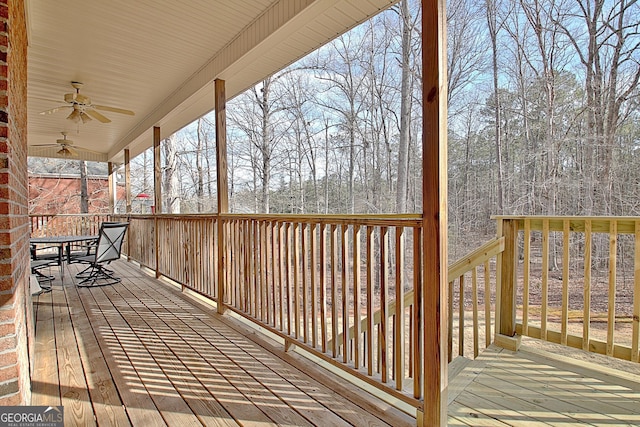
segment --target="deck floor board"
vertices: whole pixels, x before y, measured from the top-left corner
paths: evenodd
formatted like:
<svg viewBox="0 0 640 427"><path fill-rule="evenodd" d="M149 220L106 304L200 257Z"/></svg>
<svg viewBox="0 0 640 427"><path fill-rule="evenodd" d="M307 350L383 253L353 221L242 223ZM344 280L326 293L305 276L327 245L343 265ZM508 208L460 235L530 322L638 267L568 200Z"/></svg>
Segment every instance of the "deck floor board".
<svg viewBox="0 0 640 427"><path fill-rule="evenodd" d="M34 405L65 405L65 425L172 426L204 425L217 426L392 426L415 425L415 419L376 399L351 398L357 389L318 367L228 316L219 316L211 307L168 284L146 274L133 264L121 261L113 265L123 282L118 285L94 288L78 288L73 274L79 270L74 264L67 268L64 284L54 280L53 291L33 297L36 332L32 401ZM465 361L449 382L449 426L583 426L640 426L640 378L632 374L526 347L514 352L491 346L474 361Z"/></svg>
<svg viewBox="0 0 640 427"><path fill-rule="evenodd" d="M523 346L517 353L492 346L475 360L467 365L450 383L450 389L455 390L455 395L450 396L449 416L451 425L505 425L518 426L551 425L574 426L588 425L603 426L631 426L640 425L640 379L631 374L590 363L570 360L565 357Z"/></svg>
<svg viewBox="0 0 640 427"><path fill-rule="evenodd" d="M224 426L331 426L364 425L371 426L412 425L412 418L399 412L390 414L389 418L378 417L325 386L248 338L232 326L229 320L216 314L212 308L199 304L176 289L145 274L132 264L121 261L113 264L123 283L107 287L77 288L74 274L79 270L76 265L67 266L63 285L58 279L53 284L53 291L35 296L36 336L32 403L42 405L65 405L65 425Z"/></svg>

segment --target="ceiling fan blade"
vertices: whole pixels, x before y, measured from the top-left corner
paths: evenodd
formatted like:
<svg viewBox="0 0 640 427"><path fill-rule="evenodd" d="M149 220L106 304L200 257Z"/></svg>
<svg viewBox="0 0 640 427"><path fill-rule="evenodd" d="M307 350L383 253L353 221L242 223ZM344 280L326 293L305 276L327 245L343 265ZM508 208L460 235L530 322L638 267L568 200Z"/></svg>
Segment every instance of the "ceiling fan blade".
<svg viewBox="0 0 640 427"><path fill-rule="evenodd" d="M35 145L30 145L30 147L55 147L59 145L57 144L33 144Z"/></svg>
<svg viewBox="0 0 640 427"><path fill-rule="evenodd" d="M84 112L81 112L80 115L80 117L83 123L86 123L92 120L92 118Z"/></svg>
<svg viewBox="0 0 640 427"><path fill-rule="evenodd" d="M134 116L135 114L133 111L119 108L100 105L92 105L92 107L98 110L108 111L116 113L129 115Z"/></svg>
<svg viewBox="0 0 640 427"><path fill-rule="evenodd" d="M55 113L63 109L70 108L74 108L71 106L59 106L54 108L40 112L39 114L46 115Z"/></svg>
<svg viewBox="0 0 640 427"><path fill-rule="evenodd" d="M77 93L75 99L75 101L79 104L84 104L86 105L91 104L91 99L87 96Z"/></svg>
<svg viewBox="0 0 640 427"><path fill-rule="evenodd" d="M87 108L86 113L87 114L99 121L103 123L109 123L112 121L100 113L92 109L88 109Z"/></svg>

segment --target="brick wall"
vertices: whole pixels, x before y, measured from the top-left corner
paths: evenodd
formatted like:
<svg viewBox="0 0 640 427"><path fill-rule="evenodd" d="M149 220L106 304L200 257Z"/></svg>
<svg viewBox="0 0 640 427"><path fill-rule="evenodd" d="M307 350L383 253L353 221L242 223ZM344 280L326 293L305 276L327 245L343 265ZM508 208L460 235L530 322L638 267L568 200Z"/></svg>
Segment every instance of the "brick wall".
<svg viewBox="0 0 640 427"><path fill-rule="evenodd" d="M27 92L26 67L27 42L23 0L0 0L0 405L30 404L30 355L33 349L33 317L30 294L28 290L29 274L29 252L28 243L29 233L27 212L28 206L27 149L26 143L27 127L26 96Z"/></svg>
<svg viewBox="0 0 640 427"><path fill-rule="evenodd" d="M79 177L32 175L29 179L29 214L49 214L53 213L80 214L80 189L81 183ZM108 177L89 177L88 182L88 213L110 213L110 207L108 183ZM117 199L122 202L125 198L125 187L119 184L116 189Z"/></svg>

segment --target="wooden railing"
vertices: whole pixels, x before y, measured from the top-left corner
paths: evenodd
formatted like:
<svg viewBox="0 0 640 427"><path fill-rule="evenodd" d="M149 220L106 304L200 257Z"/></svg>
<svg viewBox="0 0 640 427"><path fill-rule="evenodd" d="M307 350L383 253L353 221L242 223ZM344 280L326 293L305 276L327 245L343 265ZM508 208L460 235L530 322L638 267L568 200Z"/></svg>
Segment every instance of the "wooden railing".
<svg viewBox="0 0 640 427"><path fill-rule="evenodd" d="M381 388L409 404L418 407L421 390L417 397L403 392L403 388L421 369L421 338L412 326L419 324L419 311L412 309L420 306L417 294L410 304L404 305L404 295L414 289L414 280L420 279L421 241L421 220L416 216L249 216L236 215L223 217L225 236L224 303L231 309L255 321L284 338L287 344L301 346L331 364L344 368L373 386ZM375 312L380 312L379 323L362 319L373 319Z"/></svg>
<svg viewBox="0 0 640 427"><path fill-rule="evenodd" d="M503 334L515 333L626 360L639 362L640 320L640 217L515 217L503 216L496 219L507 243L501 262L501 274L500 329Z"/></svg>
<svg viewBox="0 0 640 427"><path fill-rule="evenodd" d="M111 214L36 214L34 215L29 215L31 232L31 237L47 237L65 235L97 235L101 221L111 221Z"/></svg>
<svg viewBox="0 0 640 427"><path fill-rule="evenodd" d="M421 219L417 215L373 217L365 216L207 215L168 215L146 216L135 215L130 218L128 253L129 257L188 288L219 302L219 290L222 289L224 306L282 337L289 346L294 344L302 347L331 364L346 369L375 387L379 387L415 407L420 405L421 390L416 397L403 391L403 386L412 383L416 372L421 373L421 339L414 325L419 325L418 294L406 303L404 296L413 289L421 259ZM221 254L223 268L221 273L218 258ZM220 289L218 277L224 281ZM219 229L224 233L218 238Z"/></svg>
<svg viewBox="0 0 640 427"><path fill-rule="evenodd" d="M190 289L219 302L219 291L223 291L223 306L283 338L287 346L300 346L329 363L346 370L373 386L382 389L408 404L418 407L422 396L421 384L422 366L422 337L420 333L420 295L413 292L417 281L421 279L421 219L418 215L354 216L215 215L168 215L146 216L135 215L130 218L128 254L131 258ZM490 274L497 254L502 250L504 239L494 239L453 264L450 269L451 291L450 354L477 355L481 348L490 344L492 325L491 295L495 293L495 274ZM455 340L459 346L452 350ZM459 295L465 296L460 304Z"/></svg>
<svg viewBox="0 0 640 427"><path fill-rule="evenodd" d="M473 351L473 358L478 357L480 350L489 346L493 340L493 328L494 322L493 315L492 294L495 296L497 274L492 274L492 266L496 265L495 260L498 254L502 253L504 249L504 236L490 241L451 264L448 269L449 291L448 301L449 307L449 314L448 354L450 363L456 351L453 345L457 339L457 355L469 357L469 352ZM469 315L472 327L465 326ZM470 335L471 344L467 345L467 335ZM467 284L470 275L471 283ZM480 342L484 336L484 343Z"/></svg>
<svg viewBox="0 0 640 427"><path fill-rule="evenodd" d="M422 223L420 215L352 216L210 215L91 216L67 215L32 216L32 232L36 235L94 233L102 220L126 220L131 223L124 247L129 258L216 302L281 337L288 348L296 345L416 408L421 407L422 351L420 292L414 292L422 278ZM500 336L523 335L628 360L639 361L640 320L640 218L526 217L497 216L498 236L449 266L449 360L456 355L475 357L493 341L494 332Z"/></svg>

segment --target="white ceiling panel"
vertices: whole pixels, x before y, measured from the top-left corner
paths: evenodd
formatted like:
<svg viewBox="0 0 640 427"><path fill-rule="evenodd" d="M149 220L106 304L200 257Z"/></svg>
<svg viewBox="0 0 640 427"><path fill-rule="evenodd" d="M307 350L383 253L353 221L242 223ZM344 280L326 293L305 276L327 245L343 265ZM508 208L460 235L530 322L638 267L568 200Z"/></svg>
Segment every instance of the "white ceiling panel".
<svg viewBox="0 0 640 427"><path fill-rule="evenodd" d="M55 156L56 147L34 149L34 145L54 144L64 131L76 146L93 152L77 151L85 158L123 162L123 149L129 148L133 157L152 144L151 128L160 125L163 138L213 109L213 79L220 78L226 80L227 94L230 98L392 4L396 0L182 0L27 0L27 17L29 36L28 65L28 138L31 155ZM112 122L102 123L95 119L83 124L66 119L72 108L45 115L39 112L66 105L64 95L75 91L71 86L72 81L83 82L80 94L91 98L91 103L135 111L135 116L101 111ZM314 22L322 22L311 30L310 25Z"/></svg>

